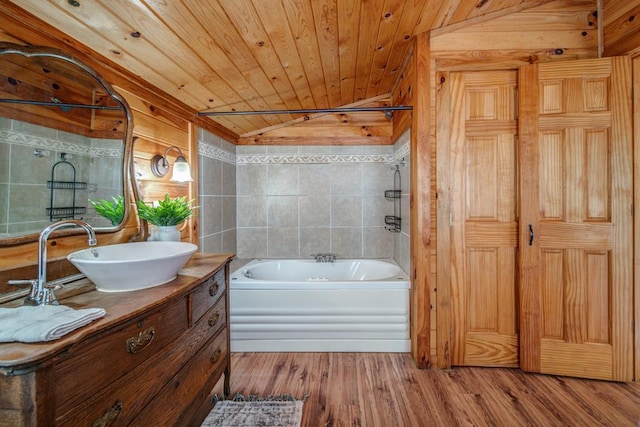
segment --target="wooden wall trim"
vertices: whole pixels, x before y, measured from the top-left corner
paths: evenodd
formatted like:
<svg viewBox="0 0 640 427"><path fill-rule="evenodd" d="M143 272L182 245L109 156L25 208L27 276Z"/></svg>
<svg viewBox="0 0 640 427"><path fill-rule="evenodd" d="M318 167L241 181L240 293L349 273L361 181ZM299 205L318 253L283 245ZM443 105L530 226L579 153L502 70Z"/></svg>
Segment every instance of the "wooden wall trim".
<svg viewBox="0 0 640 427"><path fill-rule="evenodd" d="M437 204L437 237L436 241L437 265L436 271L437 277L436 339L437 368L451 368L451 352L452 324L450 299L451 283L451 245L450 222L445 220L451 216L450 171L450 113L451 101L449 72L437 72L436 76L437 94L436 112L437 116L436 148L437 156L436 184Z"/></svg>
<svg viewBox="0 0 640 427"><path fill-rule="evenodd" d="M640 266L640 215L635 213L640 205L640 173L638 173L640 166L640 57L632 59L633 99L633 127L634 131L633 140L633 203L634 207L633 224L633 245L634 249L633 262L633 268L634 324L634 381L640 381L640 275L638 273Z"/></svg>
<svg viewBox="0 0 640 427"><path fill-rule="evenodd" d="M519 339L520 351L519 355L520 367L525 371L540 372L540 346L535 344L535 338L540 336L539 329L541 325L539 316L540 310L540 302L531 285L527 287L524 279L529 272L523 270L523 265L537 265L537 251L526 250L520 250L518 262L520 266L518 279L519 283ZM536 147L539 132L538 125L539 102L538 95L539 86L538 79L538 65L534 64L520 69L518 85L519 95L519 158ZM538 183L534 177L539 169L537 156L530 154L526 157L535 159L536 164L518 161L518 175L520 188L531 188L532 193L536 194ZM518 203L520 220L519 231L519 246L524 249L528 244L528 231L520 213L525 212L539 212L538 206L534 206L529 200L523 200L520 190ZM531 221L536 220L539 214L533 214Z"/></svg>
<svg viewBox="0 0 640 427"><path fill-rule="evenodd" d="M189 163L191 167L191 173L194 180L189 187L189 193L188 200L192 200L192 206L197 207L193 210L193 214L187 223L190 228L188 234L190 242L197 245L199 244L200 229L199 228L200 209L199 190L200 187L199 182L199 164L200 162L198 154L198 130L196 126L191 123L188 127L189 129L189 159Z"/></svg>
<svg viewBox="0 0 640 427"><path fill-rule="evenodd" d="M547 3L553 2L557 0L537 0L533 1L523 2L512 7L501 9L497 11L479 16L432 30L431 33L434 37L464 29L472 25L479 24L490 21L500 17L506 16L525 10L537 7Z"/></svg>
<svg viewBox="0 0 640 427"><path fill-rule="evenodd" d="M430 33L424 33L416 37L414 51L415 81L413 102L413 118L410 147L411 157L410 223L411 235L411 268L413 280L411 303L412 323L411 339L413 356L419 368L427 368L431 367L430 352L430 291L429 281L431 270L430 266L431 244L431 161L430 121L431 109L430 77L431 73L430 48Z"/></svg>

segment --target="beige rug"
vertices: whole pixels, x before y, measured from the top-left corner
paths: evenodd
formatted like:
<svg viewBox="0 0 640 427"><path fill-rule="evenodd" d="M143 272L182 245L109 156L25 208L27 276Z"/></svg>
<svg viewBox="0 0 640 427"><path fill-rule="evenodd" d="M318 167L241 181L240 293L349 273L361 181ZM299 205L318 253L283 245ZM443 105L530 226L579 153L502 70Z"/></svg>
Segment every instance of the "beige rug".
<svg viewBox="0 0 640 427"><path fill-rule="evenodd" d="M203 422L201 427L231 427L240 426L247 427L260 426L299 427L301 423L304 400L299 400L289 395L267 396L269 397L245 396L237 394L230 400L218 400L212 410Z"/></svg>

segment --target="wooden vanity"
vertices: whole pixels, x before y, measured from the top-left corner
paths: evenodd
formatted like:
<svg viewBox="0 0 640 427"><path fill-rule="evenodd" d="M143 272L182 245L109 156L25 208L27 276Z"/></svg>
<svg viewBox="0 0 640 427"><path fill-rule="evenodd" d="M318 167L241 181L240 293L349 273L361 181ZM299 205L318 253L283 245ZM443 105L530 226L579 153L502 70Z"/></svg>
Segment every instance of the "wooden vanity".
<svg viewBox="0 0 640 427"><path fill-rule="evenodd" d="M199 426L213 406L211 399L214 386L224 373L224 392L229 393L230 361L228 319L228 285L230 254L195 254L172 282L146 290L118 293L97 292L87 279L58 294L61 304L76 308L100 307L106 309L106 316L55 341L34 344L14 343L0 344L0 426L109 426L114 425ZM22 300L4 304L9 307L21 304Z"/></svg>

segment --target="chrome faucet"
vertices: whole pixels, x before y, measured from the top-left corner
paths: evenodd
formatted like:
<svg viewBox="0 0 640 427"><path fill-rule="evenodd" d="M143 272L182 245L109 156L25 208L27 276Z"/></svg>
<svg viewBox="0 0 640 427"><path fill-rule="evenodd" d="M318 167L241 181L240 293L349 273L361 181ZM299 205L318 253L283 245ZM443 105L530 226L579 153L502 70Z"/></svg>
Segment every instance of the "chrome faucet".
<svg viewBox="0 0 640 427"><path fill-rule="evenodd" d="M38 261L38 278L35 280L24 280L10 281L10 284L31 284L31 290L29 295L24 302L25 305L57 305L59 304L54 292L56 285L48 284L46 275L47 267L47 240L50 234L55 230L63 227L76 226L85 230L89 237L88 242L89 246L95 246L97 242L94 231L90 225L83 221L79 220L63 220L50 225L42 231L39 238Z"/></svg>
<svg viewBox="0 0 640 427"><path fill-rule="evenodd" d="M314 257L316 262L321 263L334 263L335 261L338 257L338 255L334 253L319 253L310 255Z"/></svg>

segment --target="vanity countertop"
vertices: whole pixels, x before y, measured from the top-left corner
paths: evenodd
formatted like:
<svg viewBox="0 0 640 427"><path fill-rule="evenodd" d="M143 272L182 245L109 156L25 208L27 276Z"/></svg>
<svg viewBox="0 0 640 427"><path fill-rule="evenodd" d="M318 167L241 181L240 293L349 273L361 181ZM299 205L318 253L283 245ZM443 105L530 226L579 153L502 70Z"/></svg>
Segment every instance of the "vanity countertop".
<svg viewBox="0 0 640 427"><path fill-rule="evenodd" d="M87 278L66 286L69 288L57 292L61 304L77 309L84 308L103 308L107 311L105 316L57 340L39 343L0 343L0 373L11 375L45 362L55 355L70 350L74 345L102 332L124 320L129 319L158 307L170 300L183 297L200 283L201 279L222 267L233 258L234 254L208 254L196 253L171 282L152 288L137 291L113 293L99 292ZM22 299L2 304L2 307L14 307L22 304Z"/></svg>

